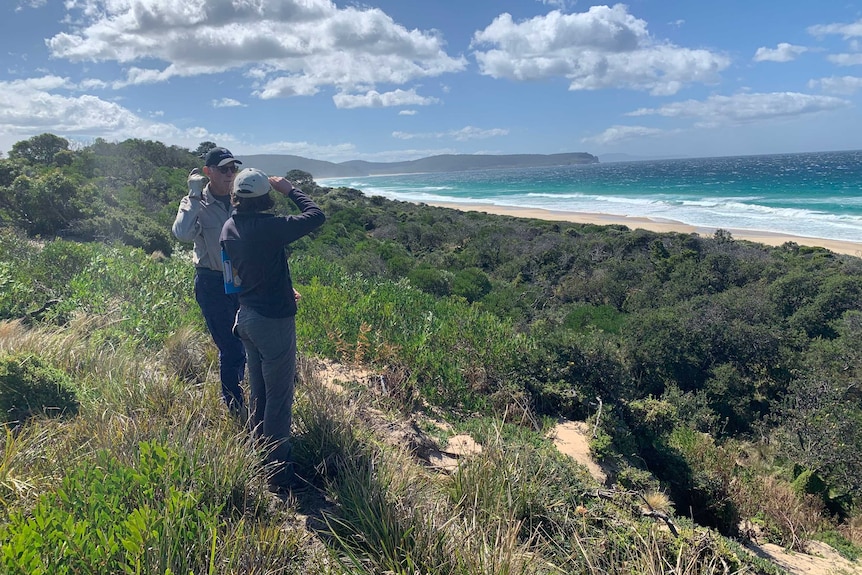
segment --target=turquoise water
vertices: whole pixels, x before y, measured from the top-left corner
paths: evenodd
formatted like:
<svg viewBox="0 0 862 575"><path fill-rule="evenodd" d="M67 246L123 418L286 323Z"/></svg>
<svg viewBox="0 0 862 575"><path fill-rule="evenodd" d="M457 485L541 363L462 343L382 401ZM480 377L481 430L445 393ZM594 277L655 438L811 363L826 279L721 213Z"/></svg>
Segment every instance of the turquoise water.
<svg viewBox="0 0 862 575"><path fill-rule="evenodd" d="M862 242L862 151L646 161L543 168L481 170L477 171L320 179L320 185L354 187L369 196L377 195L400 200L432 203L453 202L649 218L658 221L674 221L705 228L736 230L758 230L805 237Z"/></svg>

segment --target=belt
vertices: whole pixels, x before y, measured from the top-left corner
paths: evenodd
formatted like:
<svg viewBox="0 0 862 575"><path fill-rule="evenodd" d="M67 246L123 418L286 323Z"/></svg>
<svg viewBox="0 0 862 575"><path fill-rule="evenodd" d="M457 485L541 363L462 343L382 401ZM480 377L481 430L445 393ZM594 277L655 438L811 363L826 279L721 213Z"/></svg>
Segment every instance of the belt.
<svg viewBox="0 0 862 575"><path fill-rule="evenodd" d="M196 273L203 276L222 277L223 275L222 271L210 269L211 268L196 267Z"/></svg>

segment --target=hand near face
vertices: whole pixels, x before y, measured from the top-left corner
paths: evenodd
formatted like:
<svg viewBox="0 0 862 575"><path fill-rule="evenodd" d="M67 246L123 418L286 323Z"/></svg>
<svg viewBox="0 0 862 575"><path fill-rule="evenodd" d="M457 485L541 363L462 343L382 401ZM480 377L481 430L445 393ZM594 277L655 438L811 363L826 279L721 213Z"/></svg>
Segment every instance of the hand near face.
<svg viewBox="0 0 862 575"><path fill-rule="evenodd" d="M289 180L283 177L279 176L269 176L269 181L272 188L277 191L286 196L295 188L294 184Z"/></svg>
<svg viewBox="0 0 862 575"><path fill-rule="evenodd" d="M205 176L201 174L199 168L193 168L190 173L187 180L188 188L189 192L188 193L189 197L193 199L198 199L202 197L202 192L208 180Z"/></svg>

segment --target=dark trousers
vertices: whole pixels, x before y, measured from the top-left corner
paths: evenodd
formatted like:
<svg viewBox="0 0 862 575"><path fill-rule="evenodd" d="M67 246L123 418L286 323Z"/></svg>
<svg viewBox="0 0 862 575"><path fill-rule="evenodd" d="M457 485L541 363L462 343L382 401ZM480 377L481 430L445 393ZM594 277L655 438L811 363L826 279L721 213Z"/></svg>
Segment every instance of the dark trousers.
<svg viewBox="0 0 862 575"><path fill-rule="evenodd" d="M219 364L223 398L231 412L238 412L245 405L242 389L240 384L244 376L246 357L242 341L232 333L239 304L237 294L225 294L223 275L219 272L199 269L195 275L195 296L203 315L208 329L219 351Z"/></svg>

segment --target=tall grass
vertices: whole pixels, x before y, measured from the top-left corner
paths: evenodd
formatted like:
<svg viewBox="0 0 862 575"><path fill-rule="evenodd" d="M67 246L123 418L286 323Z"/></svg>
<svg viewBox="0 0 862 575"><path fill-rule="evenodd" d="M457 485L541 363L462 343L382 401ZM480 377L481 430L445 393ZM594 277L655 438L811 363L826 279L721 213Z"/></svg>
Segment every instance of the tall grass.
<svg viewBox="0 0 862 575"><path fill-rule="evenodd" d="M80 324L42 330L0 323L0 351L38 351L71 374L82 401L78 415L71 419L35 419L7 432L0 447L0 490L3 520L0 529L4 543L0 559L3 572L52 573L94 572L165 573L257 573L280 572L306 572L302 565L313 559L304 529L284 529L291 509L273 505L272 496L267 493L263 449L224 411L213 380L202 386L192 386L169 374L155 355L105 349L80 334Z"/></svg>

